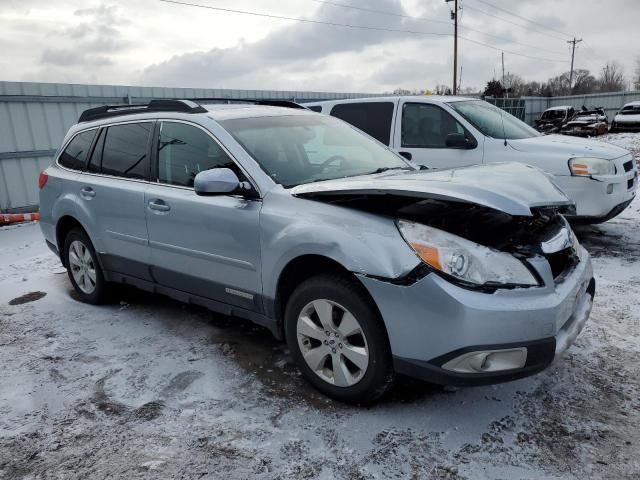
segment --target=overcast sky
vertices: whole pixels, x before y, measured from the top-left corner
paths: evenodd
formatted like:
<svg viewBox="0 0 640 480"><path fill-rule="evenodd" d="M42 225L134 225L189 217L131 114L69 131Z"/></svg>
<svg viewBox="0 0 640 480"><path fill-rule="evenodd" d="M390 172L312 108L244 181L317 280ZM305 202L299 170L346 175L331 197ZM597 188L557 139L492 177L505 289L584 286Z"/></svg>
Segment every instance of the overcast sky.
<svg viewBox="0 0 640 480"><path fill-rule="evenodd" d="M397 88L422 89L452 83L453 41L449 7L443 0L329 0L333 2L398 14L394 16L331 5L314 0L184 0L190 3L333 23L374 27L382 30L367 30L252 16L160 2L156 0L0 0L0 80L190 87L381 92ZM462 69L461 87L480 87L495 75L501 76L500 49L505 49L505 70L531 80L544 80L569 70L570 50L567 34L584 38L576 50L576 68L587 68L597 75L605 61L614 60L622 65L629 80L634 73L635 58L640 56L640 0L485 0L489 3L554 30L548 30L493 8L480 0L463 0L461 23L459 47L459 65ZM469 39L494 46L497 50L473 43ZM401 33L387 30L407 30L415 33Z"/></svg>

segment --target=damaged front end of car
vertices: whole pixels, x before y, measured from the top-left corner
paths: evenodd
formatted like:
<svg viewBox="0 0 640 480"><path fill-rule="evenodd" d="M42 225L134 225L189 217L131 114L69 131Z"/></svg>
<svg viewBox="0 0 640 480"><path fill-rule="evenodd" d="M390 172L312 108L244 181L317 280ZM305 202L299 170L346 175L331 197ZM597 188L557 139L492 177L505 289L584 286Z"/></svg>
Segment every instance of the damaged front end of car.
<svg viewBox="0 0 640 480"><path fill-rule="evenodd" d="M577 242L563 214L575 214L575 207L542 171L519 164L496 164L488 166L472 167L446 171L388 175L365 179L346 179L301 186L293 189L293 195L385 216L394 219L403 238L423 262L417 270L434 272L450 281L466 288L493 291L497 288L539 287L544 281L526 259L538 256L547 259L554 279L558 279L578 261ZM542 247L559 234L568 240L560 248Z"/></svg>

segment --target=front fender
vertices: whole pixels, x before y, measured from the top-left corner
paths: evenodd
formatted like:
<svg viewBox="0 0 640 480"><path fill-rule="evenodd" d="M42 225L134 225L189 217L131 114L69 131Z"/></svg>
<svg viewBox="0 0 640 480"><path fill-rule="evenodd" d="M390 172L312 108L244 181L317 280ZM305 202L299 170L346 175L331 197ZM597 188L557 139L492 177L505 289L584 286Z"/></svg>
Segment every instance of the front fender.
<svg viewBox="0 0 640 480"><path fill-rule="evenodd" d="M275 298L279 275L291 261L303 255L316 255L328 258L338 263L348 270L360 274L388 278L398 278L414 269L421 262L402 238L392 218L316 201L296 198L286 195L286 199L280 194L275 194L266 199L261 214L263 273L263 294L269 298Z"/></svg>

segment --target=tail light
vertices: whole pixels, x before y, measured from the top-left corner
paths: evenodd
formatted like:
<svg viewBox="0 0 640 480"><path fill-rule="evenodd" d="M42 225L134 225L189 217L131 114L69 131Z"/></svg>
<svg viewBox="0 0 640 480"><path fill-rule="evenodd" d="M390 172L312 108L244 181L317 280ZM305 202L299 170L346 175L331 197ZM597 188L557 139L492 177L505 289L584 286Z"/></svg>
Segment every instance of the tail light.
<svg viewBox="0 0 640 480"><path fill-rule="evenodd" d="M42 189L46 184L48 180L48 174L44 171L42 171L39 176L38 183L39 190L40 189Z"/></svg>

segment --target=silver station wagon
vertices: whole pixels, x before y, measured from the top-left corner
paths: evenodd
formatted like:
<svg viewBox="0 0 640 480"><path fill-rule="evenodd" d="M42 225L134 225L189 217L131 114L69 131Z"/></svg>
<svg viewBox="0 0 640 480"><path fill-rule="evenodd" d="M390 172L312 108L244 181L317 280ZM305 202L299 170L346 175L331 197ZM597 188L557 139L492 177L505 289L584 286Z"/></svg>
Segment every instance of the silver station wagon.
<svg viewBox="0 0 640 480"><path fill-rule="evenodd" d="M339 119L280 102L265 102L205 105L184 100L158 100L142 106L100 107L85 111L66 136L54 162L39 178L41 227L49 247L59 255L81 300L96 304L105 302L113 283L124 283L261 324L285 342L307 380L327 395L345 402L372 402L389 389L398 373L441 384L476 385L513 380L541 371L568 348L580 332L590 313L595 287L589 255L579 243L562 214L572 212L572 204L542 171L516 162L430 172L418 168L377 141Z"/></svg>

